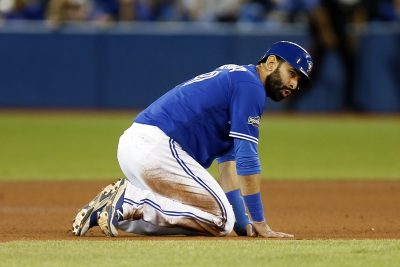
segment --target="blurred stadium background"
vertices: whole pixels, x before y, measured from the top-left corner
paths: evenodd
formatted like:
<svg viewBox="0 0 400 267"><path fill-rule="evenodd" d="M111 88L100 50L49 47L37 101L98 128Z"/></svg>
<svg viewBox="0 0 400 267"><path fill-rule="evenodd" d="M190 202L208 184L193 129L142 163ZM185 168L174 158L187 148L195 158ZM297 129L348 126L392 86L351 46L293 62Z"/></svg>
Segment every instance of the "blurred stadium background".
<svg viewBox="0 0 400 267"><path fill-rule="evenodd" d="M308 48L315 59L314 88L300 97L282 104L268 103L267 110L335 112L341 111L372 112L400 112L400 77L397 72L400 59L400 0L222 0L218 1L208 0L0 0L0 108L37 108L142 109L173 86L200 73L208 72L220 65L228 63L245 64L255 63L272 43L279 40L295 41Z"/></svg>
<svg viewBox="0 0 400 267"><path fill-rule="evenodd" d="M400 0L0 0L0 189L0 225L2 232L0 239L0 266L133 266L232 266L273 266L398 266L400 251L398 214L400 205L400 166L398 158L400 147L400 77L398 69L400 58ZM315 60L312 89L279 104L269 101L260 129L260 151L266 188L271 190L265 196L266 210L273 226L301 237L319 240L277 242L265 240L231 242L219 240L193 241L145 240L139 243L137 239L114 242L86 242L71 236L70 220L78 208L103 186L121 176L116 157L118 137L130 125L135 114L175 85L201 73L208 72L223 64L255 64L271 44L279 40L298 42L310 51ZM375 238L380 240L334 241L321 239L343 238ZM94 231L85 240L99 240L101 235ZM213 165L210 172L216 177L218 172Z"/></svg>

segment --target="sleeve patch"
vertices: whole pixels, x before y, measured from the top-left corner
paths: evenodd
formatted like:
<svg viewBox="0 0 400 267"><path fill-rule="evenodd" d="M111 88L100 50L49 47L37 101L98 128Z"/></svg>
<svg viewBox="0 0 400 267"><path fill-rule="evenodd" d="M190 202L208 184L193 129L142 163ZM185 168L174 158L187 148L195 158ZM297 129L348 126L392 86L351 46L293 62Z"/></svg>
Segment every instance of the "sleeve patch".
<svg viewBox="0 0 400 267"><path fill-rule="evenodd" d="M258 128L260 124L260 116L254 116L256 117L249 116L248 119L248 124Z"/></svg>

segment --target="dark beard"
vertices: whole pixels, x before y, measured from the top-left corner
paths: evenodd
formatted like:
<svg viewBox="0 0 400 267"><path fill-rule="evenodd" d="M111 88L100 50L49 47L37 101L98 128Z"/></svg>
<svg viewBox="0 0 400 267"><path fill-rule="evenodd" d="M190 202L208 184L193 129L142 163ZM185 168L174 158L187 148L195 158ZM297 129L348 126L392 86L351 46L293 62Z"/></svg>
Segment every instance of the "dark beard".
<svg viewBox="0 0 400 267"><path fill-rule="evenodd" d="M285 88L282 83L281 78L279 72L279 70L280 64L270 75L266 77L265 84L265 88L267 96L274 101L280 101L284 99L285 97L282 93L282 92Z"/></svg>

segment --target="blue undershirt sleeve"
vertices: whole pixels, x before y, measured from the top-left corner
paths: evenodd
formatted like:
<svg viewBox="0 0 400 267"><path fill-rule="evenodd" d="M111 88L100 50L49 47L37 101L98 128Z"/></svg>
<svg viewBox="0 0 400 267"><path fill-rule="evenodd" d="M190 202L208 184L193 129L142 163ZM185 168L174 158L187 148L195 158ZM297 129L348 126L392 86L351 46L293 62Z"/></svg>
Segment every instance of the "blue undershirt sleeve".
<svg viewBox="0 0 400 267"><path fill-rule="evenodd" d="M237 174L242 176L247 175L259 174L261 171L261 167L258 155L257 144L253 142L243 139L235 138L234 141L235 154Z"/></svg>
<svg viewBox="0 0 400 267"><path fill-rule="evenodd" d="M216 159L218 164L229 161L235 161L235 150L233 146L232 149L228 151L228 152L221 156Z"/></svg>

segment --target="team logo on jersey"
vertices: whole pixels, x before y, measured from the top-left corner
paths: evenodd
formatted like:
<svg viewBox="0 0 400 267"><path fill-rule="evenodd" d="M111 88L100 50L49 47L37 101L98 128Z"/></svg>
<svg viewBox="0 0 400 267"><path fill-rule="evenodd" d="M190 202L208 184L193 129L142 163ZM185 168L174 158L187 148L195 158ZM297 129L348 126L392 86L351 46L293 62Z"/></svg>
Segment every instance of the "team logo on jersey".
<svg viewBox="0 0 400 267"><path fill-rule="evenodd" d="M249 116L248 119L248 124L253 126L255 127L259 127L260 123L260 116L254 116L256 117Z"/></svg>

